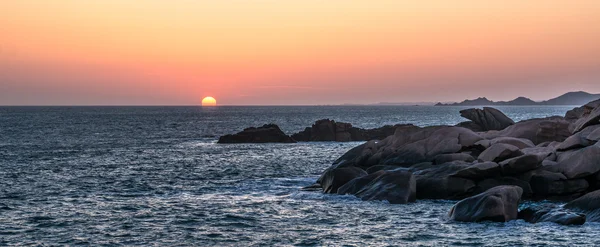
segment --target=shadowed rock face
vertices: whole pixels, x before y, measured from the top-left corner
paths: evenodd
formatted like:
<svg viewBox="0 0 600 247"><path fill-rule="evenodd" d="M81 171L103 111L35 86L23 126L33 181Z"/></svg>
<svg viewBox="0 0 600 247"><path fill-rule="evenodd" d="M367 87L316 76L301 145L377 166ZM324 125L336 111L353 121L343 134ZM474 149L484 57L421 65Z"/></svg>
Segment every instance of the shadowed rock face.
<svg viewBox="0 0 600 247"><path fill-rule="evenodd" d="M380 200L388 201L393 204L402 204L416 201L416 181L411 172L404 170L393 170L391 171L385 171L355 193L355 195L365 201Z"/></svg>
<svg viewBox="0 0 600 247"><path fill-rule="evenodd" d="M319 179L318 183L321 184L324 193L338 193L338 189L353 179L367 175L365 171L359 168L355 167L345 167L341 168L332 168L327 170Z"/></svg>
<svg viewBox="0 0 600 247"><path fill-rule="evenodd" d="M518 218L530 223L547 222L551 222L564 225L580 225L584 224L586 220L586 216L583 214L572 212L569 210L558 206L553 204L541 204L543 205L531 206L526 208L522 210L518 213Z"/></svg>
<svg viewBox="0 0 600 247"><path fill-rule="evenodd" d="M500 111L494 108L489 107L485 107L482 109L478 109L474 108L462 110L460 112L461 116L470 120L475 124L480 127L479 129L484 131L493 130L501 130L509 126L514 124L514 121L508 117Z"/></svg>
<svg viewBox="0 0 600 247"><path fill-rule="evenodd" d="M578 198L568 203L564 206L565 208L573 210L573 211L585 213L587 217L587 221L596 222L600 222L600 190L596 190Z"/></svg>
<svg viewBox="0 0 600 247"><path fill-rule="evenodd" d="M253 127L244 129L244 130L236 134L230 135L226 135L219 138L218 143L296 143L293 139L284 133L277 125L273 124L267 124L257 128Z"/></svg>
<svg viewBox="0 0 600 247"><path fill-rule="evenodd" d="M477 195L465 199L460 201L452 207L449 213L450 220L471 222L492 221L504 222L517 219L518 213L518 206L523 190L517 186L497 186Z"/></svg>

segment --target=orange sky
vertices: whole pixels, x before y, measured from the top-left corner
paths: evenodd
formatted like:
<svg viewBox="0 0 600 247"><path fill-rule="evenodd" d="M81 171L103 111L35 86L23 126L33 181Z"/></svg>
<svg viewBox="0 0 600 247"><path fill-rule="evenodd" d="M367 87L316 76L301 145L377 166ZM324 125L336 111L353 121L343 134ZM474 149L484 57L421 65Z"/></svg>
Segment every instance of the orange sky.
<svg viewBox="0 0 600 247"><path fill-rule="evenodd" d="M93 1L70 0L0 1L0 105L130 105L198 105L204 96L213 96L222 104L326 104L392 102L453 101L483 96L496 100L506 100L525 95L539 101L578 89L600 94L600 0L563 1L543 0L518 1L444 0L407 1L391 0L230 0L208 1L176 0L115 0Z"/></svg>

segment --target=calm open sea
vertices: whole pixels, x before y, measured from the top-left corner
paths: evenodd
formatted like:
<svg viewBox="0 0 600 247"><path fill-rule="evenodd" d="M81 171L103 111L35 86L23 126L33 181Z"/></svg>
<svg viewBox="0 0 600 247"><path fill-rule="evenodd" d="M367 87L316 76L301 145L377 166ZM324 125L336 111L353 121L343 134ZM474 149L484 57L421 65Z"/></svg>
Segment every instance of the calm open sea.
<svg viewBox="0 0 600 247"><path fill-rule="evenodd" d="M446 221L445 216L454 202L426 200L404 205L391 205L385 202L362 202L351 196L325 195L315 192L302 192L299 188L312 184L323 170L342 154L359 143L238 144L221 146L215 142L220 135L237 132L246 127L276 122L287 134L300 131L319 119L326 118L352 123L357 127L372 128L387 124L412 123L420 126L458 123L462 120L458 112L462 107L405 106L349 106L233 107L210 108L192 107L0 107L0 245L59 245L224 246L279 245L320 246L324 245L389 246L489 245L494 246L537 245L599 245L600 224L588 223L582 226L562 226L550 223L531 224L520 221L504 223L459 223ZM515 120L564 114L570 107L497 107Z"/></svg>

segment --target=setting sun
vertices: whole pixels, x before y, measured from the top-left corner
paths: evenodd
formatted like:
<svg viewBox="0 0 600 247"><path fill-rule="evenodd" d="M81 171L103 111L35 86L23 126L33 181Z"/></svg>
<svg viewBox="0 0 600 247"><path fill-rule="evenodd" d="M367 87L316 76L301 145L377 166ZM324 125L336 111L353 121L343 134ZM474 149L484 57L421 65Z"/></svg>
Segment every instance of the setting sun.
<svg viewBox="0 0 600 247"><path fill-rule="evenodd" d="M202 106L216 106L217 103L215 98L208 96L210 97L205 97L202 101Z"/></svg>

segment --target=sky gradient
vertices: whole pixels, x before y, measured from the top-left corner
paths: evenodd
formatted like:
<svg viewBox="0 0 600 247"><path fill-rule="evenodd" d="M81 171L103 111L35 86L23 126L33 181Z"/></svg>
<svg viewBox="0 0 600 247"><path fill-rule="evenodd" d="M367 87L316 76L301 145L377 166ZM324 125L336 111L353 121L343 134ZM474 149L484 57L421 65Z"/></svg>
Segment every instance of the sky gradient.
<svg viewBox="0 0 600 247"><path fill-rule="evenodd" d="M485 1L477 0L438 1L358 0L271 0L230 0L208 1L176 0L115 0L93 1L67 0L9 0L0 2L0 105L198 105L204 96L213 96L221 105L268 105L459 101L484 95L493 100L509 100L522 95L541 101L569 91L600 93L600 0Z"/></svg>

